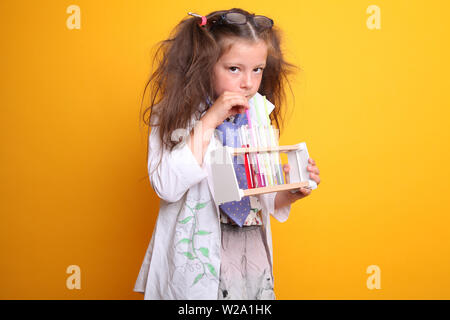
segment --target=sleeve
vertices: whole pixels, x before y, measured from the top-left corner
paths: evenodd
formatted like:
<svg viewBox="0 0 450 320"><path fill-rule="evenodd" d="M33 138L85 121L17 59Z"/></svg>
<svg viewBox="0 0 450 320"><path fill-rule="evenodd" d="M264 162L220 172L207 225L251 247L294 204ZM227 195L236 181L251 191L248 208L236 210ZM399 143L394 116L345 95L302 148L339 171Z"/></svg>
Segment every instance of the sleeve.
<svg viewBox="0 0 450 320"><path fill-rule="evenodd" d="M280 222L284 222L288 219L290 212L291 208L291 204L288 205L283 207L276 210L274 206L275 202L276 192L271 192L273 193L260 194L260 200L262 200L265 204L268 210L270 215L271 215Z"/></svg>
<svg viewBox="0 0 450 320"><path fill-rule="evenodd" d="M207 177L207 173L204 162L202 168L198 163L189 147L189 135L184 141L179 143L171 152L166 149L161 150L161 144L159 136L159 127L153 126L149 138L148 169L150 182L154 190L160 198L168 202L177 202L186 192L186 191Z"/></svg>

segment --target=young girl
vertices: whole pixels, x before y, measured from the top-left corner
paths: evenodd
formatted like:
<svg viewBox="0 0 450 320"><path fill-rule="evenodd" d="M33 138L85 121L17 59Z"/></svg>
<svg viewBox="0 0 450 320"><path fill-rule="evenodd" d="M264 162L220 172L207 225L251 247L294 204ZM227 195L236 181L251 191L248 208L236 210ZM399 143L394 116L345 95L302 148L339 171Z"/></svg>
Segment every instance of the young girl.
<svg viewBox="0 0 450 320"><path fill-rule="evenodd" d="M259 99L263 95L276 106L269 116L279 126L280 105L284 102L284 84L293 66L284 61L280 46L280 36L271 19L236 9L213 12L206 16L194 14L180 22L169 39L162 42L157 52L162 54L158 67L147 84L153 83L148 125L152 127L149 137L148 169L151 185L160 198L160 209L150 242L133 291L144 293L144 299L274 299L272 243L269 214L281 222L287 221L292 203L310 194L307 188L293 194L287 191L244 197L241 201L217 205L214 200L214 186L212 182L210 151L226 143L220 130L229 126L237 127L247 123L245 113L252 98ZM319 171L313 160L309 159L310 178L320 184ZM238 210L244 221L239 222L233 213ZM289 165L284 165L284 170L288 181Z"/></svg>

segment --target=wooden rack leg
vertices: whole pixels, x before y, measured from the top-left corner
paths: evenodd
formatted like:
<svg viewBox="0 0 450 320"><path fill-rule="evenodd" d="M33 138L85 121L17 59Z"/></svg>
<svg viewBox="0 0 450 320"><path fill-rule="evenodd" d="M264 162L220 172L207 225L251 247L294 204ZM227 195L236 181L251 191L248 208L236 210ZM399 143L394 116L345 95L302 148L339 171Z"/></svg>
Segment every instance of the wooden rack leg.
<svg viewBox="0 0 450 320"><path fill-rule="evenodd" d="M302 187L308 187L309 183L308 181L304 181L306 182L301 182L272 186L257 188L243 190L244 197L245 196L253 196L255 195L269 193L281 191L288 190L298 189Z"/></svg>

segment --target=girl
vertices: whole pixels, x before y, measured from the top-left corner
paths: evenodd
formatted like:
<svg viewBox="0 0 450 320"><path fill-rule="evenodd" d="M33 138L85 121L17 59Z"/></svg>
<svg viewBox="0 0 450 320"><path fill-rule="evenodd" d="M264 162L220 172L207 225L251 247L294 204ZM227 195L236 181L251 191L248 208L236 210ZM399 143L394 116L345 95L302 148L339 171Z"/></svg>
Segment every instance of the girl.
<svg viewBox="0 0 450 320"><path fill-rule="evenodd" d="M251 98L259 99L263 94L276 105L269 117L279 126L280 105L284 102L284 87L287 76L294 66L284 61L280 48L279 33L270 18L250 14L243 9L235 9L213 12L206 16L194 15L180 22L169 39L162 42L155 57L161 52L159 65L147 84L152 83L151 106L148 124L152 128L149 138L148 169L151 185L160 198L160 209L150 242L133 291L144 293L144 299L274 299L272 243L269 214L281 222L287 221L292 203L310 194L309 190L303 188L295 194L287 191L244 197L242 201L217 205L214 200L214 186L212 182L210 151L223 143L219 130L227 125L239 126L246 123L245 110L249 110ZM320 184L319 171L313 160L309 159L310 178ZM240 209L245 221L238 222L230 212ZM285 164L284 169L288 183L289 166Z"/></svg>

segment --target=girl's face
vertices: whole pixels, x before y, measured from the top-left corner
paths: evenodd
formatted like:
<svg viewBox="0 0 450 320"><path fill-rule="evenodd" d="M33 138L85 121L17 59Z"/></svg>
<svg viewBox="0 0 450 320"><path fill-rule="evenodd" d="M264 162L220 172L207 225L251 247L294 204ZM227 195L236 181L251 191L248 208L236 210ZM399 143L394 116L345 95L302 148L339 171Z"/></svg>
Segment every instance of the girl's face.
<svg viewBox="0 0 450 320"><path fill-rule="evenodd" d="M233 43L230 49L220 57L213 69L213 83L215 94L215 99L221 95L225 91L229 91L244 94L248 100L258 91L262 78L263 71L266 65L267 53L267 45L262 39L257 42L251 42L238 39L237 41L233 39Z"/></svg>

